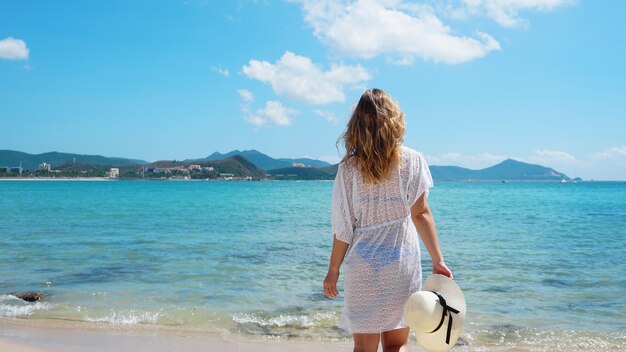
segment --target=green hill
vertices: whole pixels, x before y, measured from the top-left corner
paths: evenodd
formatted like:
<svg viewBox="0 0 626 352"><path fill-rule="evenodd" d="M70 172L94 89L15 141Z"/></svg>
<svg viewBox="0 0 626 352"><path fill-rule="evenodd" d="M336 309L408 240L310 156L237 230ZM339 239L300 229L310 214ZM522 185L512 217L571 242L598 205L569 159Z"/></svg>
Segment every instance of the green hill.
<svg viewBox="0 0 626 352"><path fill-rule="evenodd" d="M286 168L270 170L266 172L274 179L281 180L331 180L335 178L335 174L326 171L318 168L308 167L290 167Z"/></svg>
<svg viewBox="0 0 626 352"><path fill-rule="evenodd" d="M220 160L208 161L200 164L202 165L211 166L221 173L231 173L238 177L247 177L249 176L256 179L260 179L265 178L265 172L254 164L241 155L236 155L234 156Z"/></svg>
<svg viewBox="0 0 626 352"><path fill-rule="evenodd" d="M491 181L509 180L514 181L557 181L562 179L571 180L568 176L553 169L538 165L526 163L510 159L508 159L496 165L483 169L475 170L454 166L430 166L431 173L435 181L457 181L462 180ZM334 179L337 171L338 165L337 164L321 168L302 168L294 167L271 170L266 172L274 179L302 179L306 180L321 179Z"/></svg>
<svg viewBox="0 0 626 352"><path fill-rule="evenodd" d="M456 166L439 166L431 165L430 168L431 174L434 180L466 180L471 178L472 170Z"/></svg>
<svg viewBox="0 0 626 352"><path fill-rule="evenodd" d="M295 159L285 158L281 158L277 160L283 161L289 163L289 165L291 165L295 163L302 164L308 167L322 168L326 167L331 166L331 164L320 160L308 158L299 158Z"/></svg>
<svg viewBox="0 0 626 352"><path fill-rule="evenodd" d="M555 181L563 179L570 180L568 176L553 169L539 165L526 163L510 159L508 159L500 163L484 169L474 170L464 168L456 166L430 166L430 170L434 180L503 180L528 181Z"/></svg>
<svg viewBox="0 0 626 352"><path fill-rule="evenodd" d="M257 167L245 158L239 155L236 155L225 159L199 162L161 160L146 165L123 168L119 171L123 174L133 173L136 174L146 171L147 178L155 175L162 172L158 170L177 167L186 168L192 164L197 164L203 167L213 167L214 171L204 171L200 173L192 173L191 176L197 176L197 178L216 178L223 174L232 174L236 177L241 178L250 177L254 179L261 179L265 178L265 172Z"/></svg>
<svg viewBox="0 0 626 352"><path fill-rule="evenodd" d="M191 164L199 164L204 167L213 167L214 171L202 170L201 174L193 173L193 177L218 178L220 174L232 174L238 178L251 177L255 179L264 179L268 174L271 179L331 180L335 177L338 165L331 165L322 161L307 158L293 159L274 159L255 150L240 151L236 150L225 154L215 153L204 159L177 161L159 161L151 163L139 160L91 155L52 152L40 154L31 154L9 150L0 150L0 168L21 166L26 170L37 170L41 162L51 164L53 169L71 172L87 172L91 174L103 174L112 167L120 167L120 175L131 177L145 176L145 170L150 170L179 167L186 168ZM514 180L519 181L542 181L571 180L568 176L549 167L507 159L500 163L484 169L475 170L454 166L429 166L434 180L442 181L475 180L482 181ZM292 167L293 162L308 165L317 165L320 167ZM182 171L181 174L190 174Z"/></svg>
<svg viewBox="0 0 626 352"><path fill-rule="evenodd" d="M146 161L113 157L106 157L98 155L89 155L55 152L51 152L40 154L30 154L22 152L10 150L0 150L0 167L18 167L22 162L22 167L27 170L37 170L40 164L44 162L50 164L54 168L67 163L122 166L148 164Z"/></svg>
<svg viewBox="0 0 626 352"><path fill-rule="evenodd" d="M206 158L185 160L186 161L192 161L196 162L220 160L235 156L242 156L255 165L259 168L265 170L275 169L279 168L290 167L292 164L285 161L278 160L271 157L256 150L247 150L243 151L235 150L224 154L215 152L207 157Z"/></svg>
<svg viewBox="0 0 626 352"><path fill-rule="evenodd" d="M566 175L556 171L554 169L534 164L530 164L510 159L508 159L498 164L481 170L475 171L472 176L473 179L482 180L552 180L571 179Z"/></svg>
<svg viewBox="0 0 626 352"><path fill-rule="evenodd" d="M246 150L242 151L238 150L234 150L224 154L217 152L215 152L205 158L197 159L187 159L186 162L198 162L214 160L219 160L234 156L239 155L244 157L258 167L264 170L271 170L291 167L295 163L303 164L312 167L325 167L330 165L329 163L319 160L307 158L295 158L297 159L284 158L276 159L269 156L256 150Z"/></svg>

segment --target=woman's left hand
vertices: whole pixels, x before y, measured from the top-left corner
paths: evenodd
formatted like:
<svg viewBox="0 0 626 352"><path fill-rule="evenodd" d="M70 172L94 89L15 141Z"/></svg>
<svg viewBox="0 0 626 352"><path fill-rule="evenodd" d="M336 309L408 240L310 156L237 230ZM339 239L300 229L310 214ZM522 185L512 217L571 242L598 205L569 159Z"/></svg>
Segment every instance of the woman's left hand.
<svg viewBox="0 0 626 352"><path fill-rule="evenodd" d="M433 271L432 269L433 274L441 274L453 279L453 275L451 271L447 266L444 261L439 261L437 262L433 262Z"/></svg>

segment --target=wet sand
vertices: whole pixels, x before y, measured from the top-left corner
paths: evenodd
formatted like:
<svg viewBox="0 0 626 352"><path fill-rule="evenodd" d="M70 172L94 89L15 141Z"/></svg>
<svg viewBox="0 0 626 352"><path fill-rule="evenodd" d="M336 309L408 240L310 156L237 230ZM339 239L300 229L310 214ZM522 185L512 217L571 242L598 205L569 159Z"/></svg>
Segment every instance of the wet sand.
<svg viewBox="0 0 626 352"><path fill-rule="evenodd" d="M352 350L352 343L345 341L319 341L299 339L287 339L259 337L250 337L232 334L209 333L150 327L118 326L59 321L0 318L0 351L21 352L54 352L113 351L128 352L141 350L158 352L163 351L238 351L242 352L265 351L301 351L305 352L322 351L327 352Z"/></svg>

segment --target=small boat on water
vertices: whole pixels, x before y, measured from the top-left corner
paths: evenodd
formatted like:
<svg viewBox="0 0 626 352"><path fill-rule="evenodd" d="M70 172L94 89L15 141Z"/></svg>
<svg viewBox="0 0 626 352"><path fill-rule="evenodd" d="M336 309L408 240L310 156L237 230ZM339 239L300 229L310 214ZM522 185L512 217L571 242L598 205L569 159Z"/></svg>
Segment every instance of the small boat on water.
<svg viewBox="0 0 626 352"><path fill-rule="evenodd" d="M568 182L564 179L561 179L560 182L561 183L565 183Z"/></svg>

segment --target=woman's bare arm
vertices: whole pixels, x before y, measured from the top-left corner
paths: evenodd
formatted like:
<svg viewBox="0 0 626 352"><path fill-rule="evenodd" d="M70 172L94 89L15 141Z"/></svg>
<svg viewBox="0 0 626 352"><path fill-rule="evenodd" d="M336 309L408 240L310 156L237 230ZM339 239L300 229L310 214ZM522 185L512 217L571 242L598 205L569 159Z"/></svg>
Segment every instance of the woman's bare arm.
<svg viewBox="0 0 626 352"><path fill-rule="evenodd" d="M334 236L332 251L329 266L328 272L324 280L324 284L323 285L325 294L330 298L334 298L338 296L337 283L339 276L339 270L349 246L349 244L338 239Z"/></svg>
<svg viewBox="0 0 626 352"><path fill-rule="evenodd" d="M433 266L433 273L442 274L451 278L453 278L452 272L446 265L439 244L434 219L427 202L426 193L423 193L411 208L411 216L414 224L423 242L431 257Z"/></svg>

